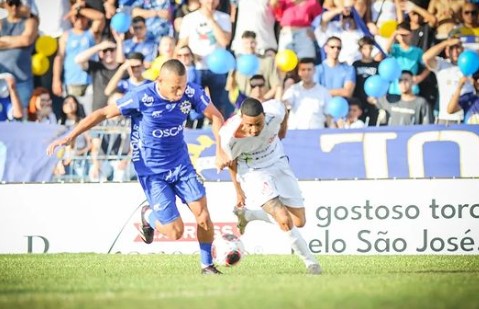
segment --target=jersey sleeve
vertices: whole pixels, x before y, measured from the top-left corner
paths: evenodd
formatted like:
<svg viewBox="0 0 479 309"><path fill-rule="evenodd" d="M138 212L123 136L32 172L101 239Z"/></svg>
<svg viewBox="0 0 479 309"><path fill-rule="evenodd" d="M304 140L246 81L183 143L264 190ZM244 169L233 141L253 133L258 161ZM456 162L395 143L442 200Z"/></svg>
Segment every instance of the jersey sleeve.
<svg viewBox="0 0 479 309"><path fill-rule="evenodd" d="M282 121L284 119L286 112L286 107L284 103L279 100L272 99L263 103L264 112L267 114L273 115L275 116Z"/></svg>
<svg viewBox="0 0 479 309"><path fill-rule="evenodd" d="M211 100L204 90L204 89L199 86L200 85L192 84L188 84L186 91L187 95L192 97L192 104L195 111L202 114L204 113L204 111L211 102L212 104Z"/></svg>
<svg viewBox="0 0 479 309"><path fill-rule="evenodd" d="M122 115L127 116L129 116L138 112L139 112L139 101L136 96L134 92L129 92L115 102L116 103Z"/></svg>

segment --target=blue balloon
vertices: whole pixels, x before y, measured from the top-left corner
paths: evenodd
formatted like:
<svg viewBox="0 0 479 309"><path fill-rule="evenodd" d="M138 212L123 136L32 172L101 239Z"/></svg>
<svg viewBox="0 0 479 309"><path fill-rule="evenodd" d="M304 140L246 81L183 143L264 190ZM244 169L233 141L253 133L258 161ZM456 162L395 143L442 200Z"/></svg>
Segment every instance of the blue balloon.
<svg viewBox="0 0 479 309"><path fill-rule="evenodd" d="M236 65L238 71L242 74L247 76L251 76L257 73L259 68L260 64L259 60L257 56L253 54L245 54L238 57Z"/></svg>
<svg viewBox="0 0 479 309"><path fill-rule="evenodd" d="M335 119L343 118L347 116L349 110L349 106L347 100L342 97L338 96L334 96L331 100L330 99L326 106L326 114L330 115L331 116Z"/></svg>
<svg viewBox="0 0 479 309"><path fill-rule="evenodd" d="M388 81L393 81L398 80L401 74L401 68L398 62L395 58L391 57L390 57L381 61L378 68L379 75L385 80Z"/></svg>
<svg viewBox="0 0 479 309"><path fill-rule="evenodd" d="M459 55L457 63L460 70L464 76L470 76L477 72L479 68L479 56L477 52L471 50L468 50L464 51Z"/></svg>
<svg viewBox="0 0 479 309"><path fill-rule="evenodd" d="M227 73L235 68L236 62L234 56L229 52L225 49L221 48L218 48L211 53L207 58L207 63L209 70L216 74L223 74Z"/></svg>
<svg viewBox="0 0 479 309"><path fill-rule="evenodd" d="M365 82L364 87L365 92L368 96L377 98L382 97L387 93L389 87L389 83L383 79L382 78L382 77L378 75L374 75L369 77L368 77Z"/></svg>
<svg viewBox="0 0 479 309"><path fill-rule="evenodd" d="M117 32L121 33L125 33L128 31L131 24L131 16L124 12L117 12L111 19L110 25L112 29L113 29Z"/></svg>

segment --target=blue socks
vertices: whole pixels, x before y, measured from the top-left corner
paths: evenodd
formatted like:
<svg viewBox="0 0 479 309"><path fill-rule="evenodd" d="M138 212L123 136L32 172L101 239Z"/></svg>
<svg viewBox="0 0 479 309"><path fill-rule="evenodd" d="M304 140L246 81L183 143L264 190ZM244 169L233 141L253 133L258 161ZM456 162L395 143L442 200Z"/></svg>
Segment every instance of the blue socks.
<svg viewBox="0 0 479 309"><path fill-rule="evenodd" d="M199 243L200 249L200 254L201 264L206 267L207 266L213 265L213 260L211 252L212 243L200 243L202 242Z"/></svg>
<svg viewBox="0 0 479 309"><path fill-rule="evenodd" d="M156 225L156 219L157 221L155 213L153 211L149 211L149 214L148 214L146 219L151 227L154 229L155 229Z"/></svg>

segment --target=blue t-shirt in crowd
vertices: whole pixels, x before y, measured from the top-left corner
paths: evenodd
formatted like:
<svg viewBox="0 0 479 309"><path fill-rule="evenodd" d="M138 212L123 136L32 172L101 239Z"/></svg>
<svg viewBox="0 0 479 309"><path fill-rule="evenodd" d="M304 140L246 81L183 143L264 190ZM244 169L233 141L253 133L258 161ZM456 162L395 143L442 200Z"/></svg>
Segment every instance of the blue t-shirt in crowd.
<svg viewBox="0 0 479 309"><path fill-rule="evenodd" d="M316 82L328 89L328 90L342 88L344 87L345 82L350 81L354 83L356 82L356 76L354 67L345 63L340 63L333 67L330 67L325 61L317 66L316 67L316 74L314 80Z"/></svg>
<svg viewBox="0 0 479 309"><path fill-rule="evenodd" d="M209 98L201 87L195 84L187 83L185 92L179 101L171 101L161 98L156 88L156 83L150 83L134 89L116 102L121 113L132 118L131 142L132 146L132 159L138 176L144 176L166 172L174 169L181 164L191 164L186 142L184 140L184 130L188 114L192 109L202 114L210 102Z"/></svg>
<svg viewBox="0 0 479 309"><path fill-rule="evenodd" d="M419 69L422 62L423 49L415 46L411 46L406 50L402 49L399 44L393 44L391 48L390 56L394 57L398 62L401 70L406 70L410 71L415 75L419 74ZM396 80L391 83L389 90L389 93L399 95L401 94L399 87L398 80ZM419 94L419 85L414 84L412 88L414 94Z"/></svg>

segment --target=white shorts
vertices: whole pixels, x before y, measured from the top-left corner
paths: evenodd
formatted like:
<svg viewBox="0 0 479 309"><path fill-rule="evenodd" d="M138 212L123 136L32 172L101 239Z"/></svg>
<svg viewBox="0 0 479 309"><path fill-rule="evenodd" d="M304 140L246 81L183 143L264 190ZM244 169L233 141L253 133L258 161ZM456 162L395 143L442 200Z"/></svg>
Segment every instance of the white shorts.
<svg viewBox="0 0 479 309"><path fill-rule="evenodd" d="M244 173L238 172L238 180L246 196L246 206L250 208L258 208L262 206L268 201L279 196L280 201L286 206L294 208L300 208L304 207L304 199L297 180L289 164L286 156L277 163L272 166L266 168L246 170Z"/></svg>

